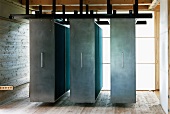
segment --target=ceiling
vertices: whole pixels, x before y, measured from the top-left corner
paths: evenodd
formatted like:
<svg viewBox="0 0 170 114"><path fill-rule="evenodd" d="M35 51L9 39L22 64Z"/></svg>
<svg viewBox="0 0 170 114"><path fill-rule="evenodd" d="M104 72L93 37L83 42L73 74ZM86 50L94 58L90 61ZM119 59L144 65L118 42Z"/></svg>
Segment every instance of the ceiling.
<svg viewBox="0 0 170 114"><path fill-rule="evenodd" d="M80 0L56 0L56 10L57 12L61 12L62 10L62 5L65 5L65 11L68 12L73 12L74 10L78 10L79 12L79 4ZM89 10L94 10L95 12L99 12L106 11L107 7L107 0L83 0L83 9L85 12L85 5L88 4L89 6ZM133 5L135 2L135 0L110 0L110 2L112 5L112 9L115 10L133 10ZM52 0L30 0L30 8L35 9L33 10L38 10L38 6L42 4L43 12L47 13L51 13L52 9ZM159 0L143 0L138 0L139 4L139 10L143 10L141 11L147 10L148 12L150 5L154 6L152 10L159 10L160 8L159 4ZM20 0L21 4L24 5L26 4L26 0ZM156 1L157 4L155 4ZM154 5L153 2L153 1L154 1Z"/></svg>

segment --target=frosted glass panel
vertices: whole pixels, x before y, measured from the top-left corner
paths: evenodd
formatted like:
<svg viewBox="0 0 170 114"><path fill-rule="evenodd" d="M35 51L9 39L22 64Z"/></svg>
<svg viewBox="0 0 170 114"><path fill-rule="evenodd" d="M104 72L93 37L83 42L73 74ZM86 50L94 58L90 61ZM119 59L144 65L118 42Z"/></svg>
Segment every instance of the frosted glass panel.
<svg viewBox="0 0 170 114"><path fill-rule="evenodd" d="M110 90L110 64L103 64L103 86L102 90Z"/></svg>
<svg viewBox="0 0 170 114"><path fill-rule="evenodd" d="M154 18L149 19L144 19L146 18L142 19L137 19L137 21L147 21L147 24L143 25L136 25L136 37L154 37ZM154 17L154 13L152 13L153 17Z"/></svg>
<svg viewBox="0 0 170 114"><path fill-rule="evenodd" d="M136 67L136 89L139 90L155 90L155 64L137 64Z"/></svg>
<svg viewBox="0 0 170 114"><path fill-rule="evenodd" d="M110 63L110 38L103 38L103 63Z"/></svg>
<svg viewBox="0 0 170 114"><path fill-rule="evenodd" d="M100 26L102 29L103 33L103 37L110 37L110 25L100 25Z"/></svg>
<svg viewBox="0 0 170 114"><path fill-rule="evenodd" d="M136 62L139 63L155 63L155 49L154 38L136 38Z"/></svg>

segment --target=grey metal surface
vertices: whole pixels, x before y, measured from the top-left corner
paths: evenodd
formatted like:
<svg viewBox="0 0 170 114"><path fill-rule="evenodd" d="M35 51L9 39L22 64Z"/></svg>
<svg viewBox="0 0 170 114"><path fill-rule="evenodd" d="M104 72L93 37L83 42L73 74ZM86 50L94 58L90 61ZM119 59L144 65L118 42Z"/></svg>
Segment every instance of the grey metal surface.
<svg viewBox="0 0 170 114"><path fill-rule="evenodd" d="M110 44L111 50L111 99L112 103L135 103L136 101L136 67L135 48L135 19L111 19L111 40Z"/></svg>
<svg viewBox="0 0 170 114"><path fill-rule="evenodd" d="M102 59L102 49L103 51L102 44L102 30L95 22L95 98L97 98L103 86L103 67L102 67L103 65L102 62L103 64Z"/></svg>
<svg viewBox="0 0 170 114"><path fill-rule="evenodd" d="M30 77L30 100L33 102L54 102L55 100L55 45L54 40L55 42L54 31L54 24L53 20L47 19L31 19L30 22ZM41 61L41 53L43 53L43 61ZM43 64L43 67L40 66Z"/></svg>
<svg viewBox="0 0 170 114"><path fill-rule="evenodd" d="M65 27L65 91L71 90L70 89L70 28Z"/></svg>
<svg viewBox="0 0 170 114"><path fill-rule="evenodd" d="M70 69L71 76L70 74L71 79L70 86L70 98L72 102L79 103L94 103L95 101L95 28L94 19L70 19L70 60L71 64Z"/></svg>
<svg viewBox="0 0 170 114"><path fill-rule="evenodd" d="M31 71L30 90L30 97L31 101L36 102L54 102L67 91L69 90L69 80L70 76L69 67L69 60L64 60L69 58L69 52L68 48L69 44L69 28L66 28L66 27L56 23L54 23L54 20L46 19L32 19L34 20L30 20L30 61L31 66L30 73ZM67 68L65 68L65 65L67 65ZM66 48L66 44L67 46L68 44L67 49Z"/></svg>

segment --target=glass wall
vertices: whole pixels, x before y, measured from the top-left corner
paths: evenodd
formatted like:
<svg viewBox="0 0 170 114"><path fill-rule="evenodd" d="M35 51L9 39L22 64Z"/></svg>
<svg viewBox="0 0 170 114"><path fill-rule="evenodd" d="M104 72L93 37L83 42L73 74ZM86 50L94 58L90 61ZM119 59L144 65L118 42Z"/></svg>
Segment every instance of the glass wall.
<svg viewBox="0 0 170 114"><path fill-rule="evenodd" d="M155 46L154 29L154 18L151 18L152 19L137 19L137 21L147 21L147 24L145 25L136 25L136 89L139 90L155 90ZM149 12L153 14L153 17L154 17L154 13L153 12Z"/></svg>

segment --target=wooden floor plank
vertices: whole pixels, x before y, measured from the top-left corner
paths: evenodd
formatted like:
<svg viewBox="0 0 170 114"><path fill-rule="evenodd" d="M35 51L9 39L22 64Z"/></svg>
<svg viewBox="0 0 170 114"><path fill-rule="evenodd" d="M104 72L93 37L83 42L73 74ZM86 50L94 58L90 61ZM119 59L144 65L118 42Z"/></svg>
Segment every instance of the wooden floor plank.
<svg viewBox="0 0 170 114"><path fill-rule="evenodd" d="M0 106L0 114L165 114L160 104L159 100L153 91L137 91L136 99L136 103L128 104L112 104L110 100L110 91L101 91L96 101L96 103L92 104L77 104L70 101L70 93L68 92L59 99L54 103L44 103L30 102L28 98L13 101Z"/></svg>

